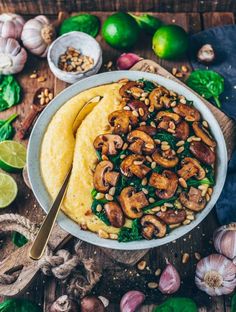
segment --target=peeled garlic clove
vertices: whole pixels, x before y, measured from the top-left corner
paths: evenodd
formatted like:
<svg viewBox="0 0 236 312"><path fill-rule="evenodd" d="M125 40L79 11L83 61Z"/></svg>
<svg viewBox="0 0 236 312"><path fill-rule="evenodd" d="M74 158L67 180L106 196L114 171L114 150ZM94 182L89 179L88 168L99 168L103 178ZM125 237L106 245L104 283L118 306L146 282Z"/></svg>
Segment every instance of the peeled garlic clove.
<svg viewBox="0 0 236 312"><path fill-rule="evenodd" d="M199 62L205 63L209 63L208 64L213 62L215 58L215 53L212 46L210 44L206 44L202 46L198 52L197 57Z"/></svg>
<svg viewBox="0 0 236 312"><path fill-rule="evenodd" d="M125 70L129 69L139 61L142 59L141 57L133 53L124 53L120 55L120 56L117 60L117 64L116 64L118 69L121 70Z"/></svg>
<svg viewBox="0 0 236 312"><path fill-rule="evenodd" d="M211 296L216 296L225 295L229 294L233 292L236 286L236 267L233 262L228 259L222 255L217 254L213 254L200 260L197 265L196 269L195 282L198 288L205 292Z"/></svg>
<svg viewBox="0 0 236 312"><path fill-rule="evenodd" d="M175 267L166 260L167 264L166 268L165 268L160 277L159 284L159 290L164 294L172 294L176 292L177 292L180 287L180 277L178 272Z"/></svg>
<svg viewBox="0 0 236 312"><path fill-rule="evenodd" d="M122 298L120 304L120 312L133 312L137 311L138 307L142 304L145 299L145 295L142 292L138 291L128 291Z"/></svg>
<svg viewBox="0 0 236 312"><path fill-rule="evenodd" d="M236 264L236 223L230 223L232 224L222 226L215 231L213 235L214 246L217 251L230 259L232 259L235 264Z"/></svg>

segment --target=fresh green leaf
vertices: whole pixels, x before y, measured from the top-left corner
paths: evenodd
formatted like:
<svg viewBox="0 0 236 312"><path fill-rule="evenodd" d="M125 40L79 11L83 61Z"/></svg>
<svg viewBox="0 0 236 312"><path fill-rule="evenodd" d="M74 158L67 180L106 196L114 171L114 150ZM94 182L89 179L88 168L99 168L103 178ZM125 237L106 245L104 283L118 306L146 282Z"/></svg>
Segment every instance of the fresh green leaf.
<svg viewBox="0 0 236 312"><path fill-rule="evenodd" d="M171 134L164 131L161 131L157 133L154 137L154 139L159 139L161 141L167 141L173 150L177 149L176 148L177 139Z"/></svg>
<svg viewBox="0 0 236 312"><path fill-rule="evenodd" d="M236 312L236 294L234 294L231 300L231 308L230 312Z"/></svg>
<svg viewBox="0 0 236 312"><path fill-rule="evenodd" d="M141 230L140 220L138 219L134 219L132 222L132 227L130 228L126 227L122 227L119 232L118 235L118 241L121 242L126 242L140 240L142 239Z"/></svg>
<svg viewBox="0 0 236 312"><path fill-rule="evenodd" d="M140 27L141 29L150 34L153 35L158 28L162 26L162 21L159 19L149 14L145 14L137 16L132 14L130 14L136 21Z"/></svg>
<svg viewBox="0 0 236 312"><path fill-rule="evenodd" d="M102 211L98 212L97 209L97 205L99 205L99 204L103 207L104 204L108 202L108 200L104 199L99 200L95 199L94 198L91 208L93 213L107 225L110 225L110 221L109 221L105 212L103 208Z"/></svg>
<svg viewBox="0 0 236 312"><path fill-rule="evenodd" d="M80 31L88 34L94 37L96 37L98 33L100 25L100 23L98 17L94 15L88 14L80 14L78 15L72 16L64 20L61 25L59 33L60 33L60 35L73 31Z"/></svg>
<svg viewBox="0 0 236 312"><path fill-rule="evenodd" d="M178 297L173 297L175 298L170 298L165 301L160 305L154 308L152 312L197 312L198 310L196 303L191 299L190 298Z"/></svg>
<svg viewBox="0 0 236 312"><path fill-rule="evenodd" d="M7 109L19 103L20 99L21 87L12 75L8 75L4 76L1 76L0 79L0 111L6 110Z"/></svg>
<svg viewBox="0 0 236 312"><path fill-rule="evenodd" d="M96 150L96 154L98 159L98 161L102 161L102 155L100 151Z"/></svg>
<svg viewBox="0 0 236 312"><path fill-rule="evenodd" d="M13 138L14 134L14 129L11 124L18 115L16 114L12 114L8 119L4 120L0 120L0 142L6 140L11 140Z"/></svg>
<svg viewBox="0 0 236 312"><path fill-rule="evenodd" d="M211 70L194 70L190 75L187 80L187 85L202 96L207 99L209 99L213 98L217 106L217 107L221 108L221 104L219 99L219 95L224 91L224 78L216 72L215 72Z"/></svg>
<svg viewBox="0 0 236 312"><path fill-rule="evenodd" d="M98 192L95 188L93 190L92 188L91 195L93 199L96 197L96 196Z"/></svg>
<svg viewBox="0 0 236 312"><path fill-rule="evenodd" d="M155 202L147 206L142 210L145 211L146 211L153 208L157 206L160 206L166 203L170 203L175 201L177 198L178 197L174 196L168 199L163 199Z"/></svg>
<svg viewBox="0 0 236 312"><path fill-rule="evenodd" d="M40 307L36 305L25 299L7 299L0 303L0 312L40 312L42 311Z"/></svg>
<svg viewBox="0 0 236 312"><path fill-rule="evenodd" d="M12 241L17 247L21 247L25 245L28 241L26 237L21 234L17 232L13 232L12 237Z"/></svg>
<svg viewBox="0 0 236 312"><path fill-rule="evenodd" d="M139 79L138 81L143 83L144 85L143 90L146 92L151 92L154 88L155 90L156 86L153 82L143 79Z"/></svg>
<svg viewBox="0 0 236 312"><path fill-rule="evenodd" d="M207 178L205 178L201 180L192 179L188 179L187 182L188 187L192 186L197 187L201 185L208 184L206 185L212 186L215 184Z"/></svg>

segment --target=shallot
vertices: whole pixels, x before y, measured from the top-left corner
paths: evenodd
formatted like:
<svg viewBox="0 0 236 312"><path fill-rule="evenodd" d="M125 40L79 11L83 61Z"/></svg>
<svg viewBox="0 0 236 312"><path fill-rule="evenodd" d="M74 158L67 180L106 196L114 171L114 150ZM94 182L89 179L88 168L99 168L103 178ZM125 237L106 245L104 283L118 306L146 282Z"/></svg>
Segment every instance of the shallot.
<svg viewBox="0 0 236 312"><path fill-rule="evenodd" d="M117 64L116 64L118 69L121 70L127 70L129 69L139 61L142 59L141 57L133 53L124 53L120 55L120 56L117 60Z"/></svg>
<svg viewBox="0 0 236 312"><path fill-rule="evenodd" d="M124 294L121 300L120 305L120 312L133 312L137 311L138 307L142 304L145 299L145 296L142 292L133 290L134 291L130 291Z"/></svg>
<svg viewBox="0 0 236 312"><path fill-rule="evenodd" d="M178 272L175 267L166 260L167 264L166 268L165 268L160 277L159 284L159 290L164 294L172 294L176 292L177 292L180 287L180 277Z"/></svg>

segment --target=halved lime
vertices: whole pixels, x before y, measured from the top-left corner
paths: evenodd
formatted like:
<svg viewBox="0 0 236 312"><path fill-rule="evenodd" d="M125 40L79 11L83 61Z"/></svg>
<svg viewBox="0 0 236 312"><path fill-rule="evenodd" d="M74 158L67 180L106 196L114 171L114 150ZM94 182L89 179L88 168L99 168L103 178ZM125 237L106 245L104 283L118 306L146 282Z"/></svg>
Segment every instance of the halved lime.
<svg viewBox="0 0 236 312"><path fill-rule="evenodd" d="M0 208L4 208L8 206L13 202L16 197L18 189L15 181L11 176L0 172Z"/></svg>
<svg viewBox="0 0 236 312"><path fill-rule="evenodd" d="M25 166L26 160L26 147L21 144L15 141L7 140L8 141L4 141L0 142L0 168L8 172L14 172L21 169Z"/></svg>

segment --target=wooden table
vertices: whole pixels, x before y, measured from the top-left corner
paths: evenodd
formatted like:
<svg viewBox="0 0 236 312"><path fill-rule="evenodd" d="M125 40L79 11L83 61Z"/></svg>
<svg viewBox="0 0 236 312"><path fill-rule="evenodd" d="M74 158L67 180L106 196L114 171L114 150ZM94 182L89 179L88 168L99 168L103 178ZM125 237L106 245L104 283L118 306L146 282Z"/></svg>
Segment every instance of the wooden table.
<svg viewBox="0 0 236 312"><path fill-rule="evenodd" d="M212 245L212 234L214 229L218 226L214 210L200 225L188 234L174 242L164 246L150 250L144 259L148 262L148 268L142 272L138 271L136 267L130 267L119 264L111 260L101 251L95 255L99 260L104 269L103 277L100 283L95 288L95 293L110 299L113 304L109 306L109 311L118 311L118 303L120 298L126 291L134 288L143 290L147 295L147 303L159 303L164 299L158 290L150 290L147 286L147 282L158 280L153 274L157 268L164 268L165 260L166 256L175 265L180 273L182 281L182 285L178 294L194 298L200 306L207 306L207 311L216 312L229 311L229 297L211 298L202 292L198 290L194 284L194 274L197 261L194 256L195 251L199 253L203 256L209 255L214 249ZM0 118L4 118L16 112L20 115L15 125L18 129L22 119L29 110L35 91L40 87L48 87L53 89L56 95L67 86L65 82L60 81L53 76L48 67L46 61L30 56L26 67L22 73L17 76L24 90L24 96L21 104L5 112L0 113ZM207 28L215 26L234 23L234 17L233 13L205 13L201 14L197 13L156 13L154 14L166 23L175 23L182 26L191 34L195 33ZM44 214L35 199L32 193L25 185L20 174L13 175L18 184L19 192L17 199L10 207L0 213L10 212L19 213L26 216L31 220L37 223L41 222ZM164 67L170 71L173 67L179 67L184 64L189 65L187 59L180 62L173 62L162 60L158 60L151 49L151 38L142 38L133 51L145 58L152 59L158 62ZM50 298L50 294L47 287L49 280L44 277L39 276L37 280L24 295L42 305L44 301L44 297ZM111 61L114 63L117 57L121 53L107 46L99 33L97 38L103 49L104 65ZM0 253L0 259L2 259L14 249L9 237L4 239L4 243ZM45 82L41 83L34 79L30 79L29 76L35 69L39 76L44 76L47 78ZM190 261L186 264L182 264L181 259L184 252L190 253ZM110 13L96 13L102 22ZM93 248L88 247L88 254ZM101 71L107 71L104 66ZM149 311L148 307L145 311Z"/></svg>

